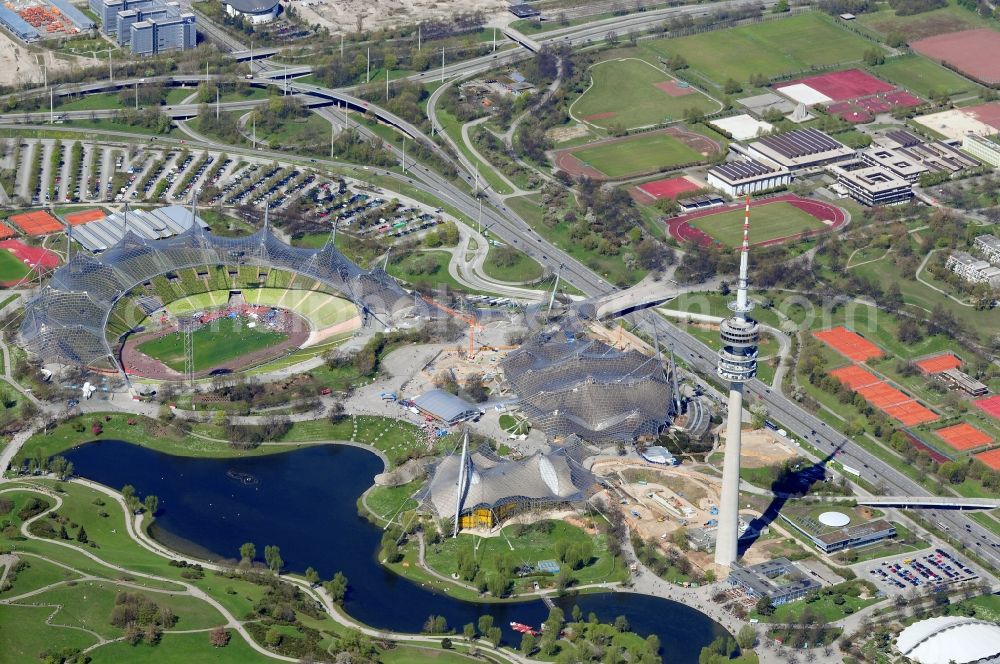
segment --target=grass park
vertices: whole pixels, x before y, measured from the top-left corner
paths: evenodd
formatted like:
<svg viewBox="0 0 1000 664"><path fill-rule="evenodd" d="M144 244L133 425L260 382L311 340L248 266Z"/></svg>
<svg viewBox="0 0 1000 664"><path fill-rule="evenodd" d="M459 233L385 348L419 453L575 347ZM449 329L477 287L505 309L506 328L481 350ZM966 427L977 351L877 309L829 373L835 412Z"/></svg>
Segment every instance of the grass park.
<svg viewBox="0 0 1000 664"><path fill-rule="evenodd" d="M823 222L788 202L781 201L754 208L751 232L751 242L756 244L796 235L805 231L820 230L826 227ZM691 226L706 233L716 240L729 247L738 247L742 242L742 229L745 213L741 208L696 218L688 222Z"/></svg>
<svg viewBox="0 0 1000 664"><path fill-rule="evenodd" d="M949 0L947 6L911 15L900 16L892 9L886 6L878 11L859 14L857 20L861 27L868 30L878 37L885 37L894 33L902 33L910 42L945 33L985 27L995 27L995 24L973 12L959 6L955 0Z"/></svg>
<svg viewBox="0 0 1000 664"><path fill-rule="evenodd" d="M694 108L703 113L718 111L719 105L693 87L688 87L689 94L673 96L658 88L656 84L674 81L669 75L651 63L639 58L629 57L597 63L591 67L592 84L571 106L571 114L578 119L603 128L618 124L628 129L659 124L666 121L682 119L686 109Z"/></svg>
<svg viewBox="0 0 1000 664"><path fill-rule="evenodd" d="M611 178L619 178L665 170L686 164L696 163L704 160L704 156L694 149L671 135L664 133L638 134L623 140L616 140L593 146L577 149L572 152L574 157Z"/></svg>
<svg viewBox="0 0 1000 664"><path fill-rule="evenodd" d="M977 85L954 72L923 56L914 53L895 58L887 59L885 63L872 68L875 74L926 99L935 94L945 93L952 95L973 92L979 89Z"/></svg>
<svg viewBox="0 0 1000 664"><path fill-rule="evenodd" d="M28 267L10 251L6 250L0 250L0 282L11 282L18 281L25 277L30 271Z"/></svg>
<svg viewBox="0 0 1000 664"><path fill-rule="evenodd" d="M198 328L192 333L193 357L193 371L197 372L211 368L240 357L283 342L288 338L286 334L272 330L260 325L252 328L241 318L232 318L224 317ZM183 337L178 331L158 338L141 343L137 346L138 350L152 358L160 361L175 371L183 371L185 358Z"/></svg>

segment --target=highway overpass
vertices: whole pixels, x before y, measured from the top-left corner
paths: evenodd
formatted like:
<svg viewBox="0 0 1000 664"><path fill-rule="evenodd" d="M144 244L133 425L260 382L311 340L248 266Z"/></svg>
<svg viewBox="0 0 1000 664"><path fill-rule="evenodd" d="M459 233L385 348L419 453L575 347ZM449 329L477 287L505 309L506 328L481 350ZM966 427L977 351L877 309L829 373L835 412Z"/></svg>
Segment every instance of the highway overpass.
<svg viewBox="0 0 1000 664"><path fill-rule="evenodd" d="M856 500L858 505L915 509L956 509L960 510L977 509L991 509L1000 508L1000 499L955 497L919 496L859 496Z"/></svg>

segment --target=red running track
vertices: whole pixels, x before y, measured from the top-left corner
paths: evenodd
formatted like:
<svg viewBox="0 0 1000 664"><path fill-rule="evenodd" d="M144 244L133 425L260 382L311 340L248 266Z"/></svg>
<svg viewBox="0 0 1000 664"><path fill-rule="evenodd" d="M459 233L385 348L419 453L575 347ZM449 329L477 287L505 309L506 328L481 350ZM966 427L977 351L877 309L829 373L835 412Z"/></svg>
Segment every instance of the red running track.
<svg viewBox="0 0 1000 664"><path fill-rule="evenodd" d="M754 243L753 246L768 246L783 243L794 238L801 238L837 230L847 222L847 215L841 208L828 203L800 197L793 194L787 194L779 196L751 202L751 207L755 208L778 202L786 202L791 204L815 218L825 222L830 222L826 228ZM691 220L743 208L744 203L734 203L727 206L697 211L669 219L667 223L668 232L681 243L692 242L708 246L712 244L723 245L709 235L690 225Z"/></svg>

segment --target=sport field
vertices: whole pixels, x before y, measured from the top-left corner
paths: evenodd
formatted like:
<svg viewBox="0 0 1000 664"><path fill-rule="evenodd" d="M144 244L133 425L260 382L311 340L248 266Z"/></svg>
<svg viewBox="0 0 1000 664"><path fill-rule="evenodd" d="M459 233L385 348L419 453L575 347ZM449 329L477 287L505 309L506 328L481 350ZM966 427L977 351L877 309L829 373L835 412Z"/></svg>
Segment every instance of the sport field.
<svg viewBox="0 0 1000 664"><path fill-rule="evenodd" d="M826 225L811 215L787 202L777 202L755 209L751 222L751 241L756 244L795 235L804 231L824 229ZM689 222L691 226L706 233L718 241L728 246L735 247L742 243L742 228L744 217L744 210L736 209L727 212L695 218Z"/></svg>
<svg viewBox="0 0 1000 664"><path fill-rule="evenodd" d="M30 272L28 267L12 253L6 250L0 250L0 282L4 283L17 281L21 279Z"/></svg>
<svg viewBox="0 0 1000 664"><path fill-rule="evenodd" d="M835 25L831 20L814 11L763 23L704 33L674 39L649 41L644 47L665 58L678 54L682 55L693 69L721 87L729 77L739 81L747 81L751 75L756 74L772 77L804 71L813 66L824 66L859 62L865 50L872 47L872 43Z"/></svg>
<svg viewBox="0 0 1000 664"><path fill-rule="evenodd" d="M573 151L572 155L586 164L612 178L625 177L670 168L676 166L702 161L703 157L700 153L677 139L665 133L637 135L630 139L610 142L594 147Z"/></svg>
<svg viewBox="0 0 1000 664"><path fill-rule="evenodd" d="M196 330L192 336L194 350L193 355L193 371L197 372L214 367L228 361L281 342L288 338L286 334L266 329L262 326L247 328L245 320L239 319L221 318ZM139 344L137 350L153 358L159 360L175 371L183 371L184 367L183 338L179 333L174 333Z"/></svg>
<svg viewBox="0 0 1000 664"><path fill-rule="evenodd" d="M578 119L604 128L618 124L627 128L644 127L682 118L686 109L693 107L704 113L718 111L719 105L693 87L679 88L670 76L649 62L635 58L623 58L599 63L591 67L592 84L586 91L571 107L571 114Z"/></svg>
<svg viewBox="0 0 1000 664"><path fill-rule="evenodd" d="M952 95L973 91L979 86L927 58L916 54L910 54L901 57L887 60L885 64L875 67L874 70L877 75L924 98L930 97L932 93L945 93Z"/></svg>
<svg viewBox="0 0 1000 664"><path fill-rule="evenodd" d="M950 0L950 4L946 7L908 16L897 16L894 10L887 7L881 11L859 14L856 22L881 36L886 36L894 32L902 33L910 44L914 41L935 35L982 27L990 27L990 22L980 17L976 13L957 6L956 0Z"/></svg>
<svg viewBox="0 0 1000 664"><path fill-rule="evenodd" d="M295 312L307 319L315 329L324 329L353 318L358 313L353 304L346 300L329 294L315 291L277 288L243 289L244 299L250 304L278 307ZM228 303L229 291L218 290L190 295L174 301L166 305L166 309L175 316L187 314L191 312L221 307Z"/></svg>

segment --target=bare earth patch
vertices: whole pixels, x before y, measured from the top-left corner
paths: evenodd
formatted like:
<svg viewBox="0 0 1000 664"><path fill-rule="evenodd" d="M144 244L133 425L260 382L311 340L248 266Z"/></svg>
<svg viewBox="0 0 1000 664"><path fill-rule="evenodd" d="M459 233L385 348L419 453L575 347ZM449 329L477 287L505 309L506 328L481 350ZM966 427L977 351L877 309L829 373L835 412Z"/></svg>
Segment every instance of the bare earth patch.
<svg viewBox="0 0 1000 664"><path fill-rule="evenodd" d="M506 13L508 3L503 0L307 0L295 3L295 9L306 22L328 28L333 33L357 31L360 17L362 29L368 30L409 25L428 20L446 20L457 14L483 11L488 18Z"/></svg>

